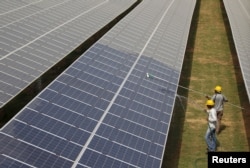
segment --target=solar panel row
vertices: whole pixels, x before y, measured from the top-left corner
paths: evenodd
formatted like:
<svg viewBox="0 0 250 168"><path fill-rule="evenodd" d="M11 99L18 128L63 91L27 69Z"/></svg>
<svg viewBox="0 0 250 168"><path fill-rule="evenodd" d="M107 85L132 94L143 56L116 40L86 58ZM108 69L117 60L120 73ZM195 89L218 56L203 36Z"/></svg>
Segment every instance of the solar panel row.
<svg viewBox="0 0 250 168"><path fill-rule="evenodd" d="M135 2L135 0L123 1L92 0L78 1L66 0L62 1L56 0L52 1L48 0L42 1L16 1L15 3L11 1L4 1L2 8L0 18L1 23L0 30L0 107L4 106L5 104L30 84L82 43L124 11Z"/></svg>
<svg viewBox="0 0 250 168"><path fill-rule="evenodd" d="M158 1L144 0L109 32L88 50L22 110L0 131L0 165L31 167L133 167L160 167L162 160L177 89L177 84L179 80L191 20L196 0L164 0ZM170 83L145 77L147 72L164 79Z"/></svg>
<svg viewBox="0 0 250 168"><path fill-rule="evenodd" d="M250 69L249 67L250 59L250 12L249 14L250 9L250 5L249 1L245 0L233 1L235 0L223 0L225 7L229 20L235 45L243 76L249 100L250 100Z"/></svg>

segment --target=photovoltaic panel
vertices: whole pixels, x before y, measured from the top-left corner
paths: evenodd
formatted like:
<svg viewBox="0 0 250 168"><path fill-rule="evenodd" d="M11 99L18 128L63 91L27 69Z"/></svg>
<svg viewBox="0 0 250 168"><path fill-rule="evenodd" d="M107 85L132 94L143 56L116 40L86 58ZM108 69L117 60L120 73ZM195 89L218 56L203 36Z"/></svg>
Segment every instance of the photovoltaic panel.
<svg viewBox="0 0 250 168"><path fill-rule="evenodd" d="M232 0L223 0L224 3L228 18L229 18L230 25L232 32L233 37L237 53L240 65L243 76L243 80L244 80L247 93L249 99L250 101L250 70L249 66L250 62L250 11L250 2L247 0L240 0L236 1Z"/></svg>
<svg viewBox="0 0 250 168"><path fill-rule="evenodd" d="M10 1L4 1L1 2L0 13L0 107L4 106L9 101L25 88L76 48L103 27L131 6L137 0L122 0L118 1L98 0L85 0L81 1L69 0L64 0Z"/></svg>
<svg viewBox="0 0 250 168"><path fill-rule="evenodd" d="M161 167L162 161L174 104L179 79L190 25L195 3L195 1L177 0L166 0L158 1L144 0L140 4L88 50L12 119L0 132L0 146L1 153L0 164L34 167L132 167ZM147 78L146 73L165 79Z"/></svg>

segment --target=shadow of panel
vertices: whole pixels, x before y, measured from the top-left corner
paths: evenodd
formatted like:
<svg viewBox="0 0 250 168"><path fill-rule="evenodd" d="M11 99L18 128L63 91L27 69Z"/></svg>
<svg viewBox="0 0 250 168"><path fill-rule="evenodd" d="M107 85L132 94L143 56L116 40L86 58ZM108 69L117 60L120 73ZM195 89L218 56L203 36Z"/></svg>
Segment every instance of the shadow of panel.
<svg viewBox="0 0 250 168"><path fill-rule="evenodd" d="M239 94L241 107L243 107L242 114L244 121L248 143L249 149L250 150L250 107L249 101L243 78L243 76L241 72L241 68L239 62L237 52L235 46L233 37L232 32L229 21L226 11L223 1L224 0L220 0L220 5L223 19L227 36L229 43L230 50L234 66L235 76L236 76L238 92Z"/></svg>
<svg viewBox="0 0 250 168"><path fill-rule="evenodd" d="M182 139L182 135L185 118L185 114L186 110L187 102L182 102L178 99L176 99L175 104L174 110L171 122L168 138L165 150L164 159L163 158L162 168L173 168L178 167L179 158L180 154ZM192 67L193 55L194 48L197 29L199 17L200 5L200 1L202 0L197 0L192 20L185 54L182 70L179 85L188 88L190 83L190 79ZM178 90L177 94L186 97L188 96L188 90L185 89L185 90L179 87Z"/></svg>

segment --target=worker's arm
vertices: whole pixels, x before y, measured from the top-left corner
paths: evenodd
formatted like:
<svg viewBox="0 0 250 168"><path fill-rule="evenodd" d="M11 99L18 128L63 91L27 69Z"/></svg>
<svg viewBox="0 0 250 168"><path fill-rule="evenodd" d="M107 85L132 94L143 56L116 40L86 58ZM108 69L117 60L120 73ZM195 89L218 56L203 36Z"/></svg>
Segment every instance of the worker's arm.
<svg viewBox="0 0 250 168"><path fill-rule="evenodd" d="M207 95L204 97L207 98L209 101L211 98L211 97Z"/></svg>
<svg viewBox="0 0 250 168"><path fill-rule="evenodd" d="M223 94L223 100L224 102L228 102L228 100Z"/></svg>

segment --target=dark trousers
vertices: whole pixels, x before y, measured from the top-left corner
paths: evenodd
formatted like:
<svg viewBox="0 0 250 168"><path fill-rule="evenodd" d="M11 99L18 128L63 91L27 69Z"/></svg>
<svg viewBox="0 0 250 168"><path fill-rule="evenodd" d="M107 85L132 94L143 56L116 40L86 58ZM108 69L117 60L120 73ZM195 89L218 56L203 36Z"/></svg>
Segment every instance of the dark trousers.
<svg viewBox="0 0 250 168"><path fill-rule="evenodd" d="M221 111L217 111L217 119L216 130L217 135L220 131L221 120L223 115L223 110Z"/></svg>

